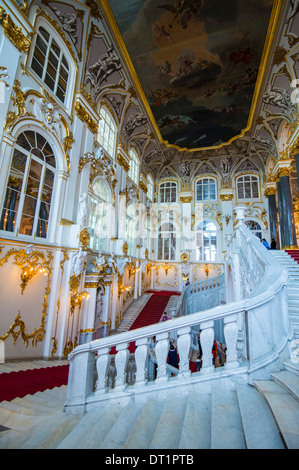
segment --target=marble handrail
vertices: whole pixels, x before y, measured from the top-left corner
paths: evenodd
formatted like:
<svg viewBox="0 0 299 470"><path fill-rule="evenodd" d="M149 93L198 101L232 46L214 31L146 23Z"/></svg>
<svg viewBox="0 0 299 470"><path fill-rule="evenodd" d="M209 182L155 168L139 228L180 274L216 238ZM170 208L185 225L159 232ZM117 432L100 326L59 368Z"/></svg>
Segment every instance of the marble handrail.
<svg viewBox="0 0 299 470"><path fill-rule="evenodd" d="M236 371L240 365L246 364L249 374L256 374L261 368L265 368L279 357L285 350L290 339L290 328L286 292L287 275L265 250L261 243L243 224L239 223L230 241L228 248L228 261L237 257L238 263L234 263L234 278L235 288L239 283L240 299L230 303L163 322L90 342L76 347L69 356L70 366L66 410L71 413L84 411L88 401L96 401L100 399L111 399L115 393L125 393L127 389L126 371L130 354L128 348L131 342L135 342L134 360L136 369L134 385L130 386L131 393L147 385L147 364L149 352L149 342L152 336L156 336L157 343L155 349L157 364L156 384L165 384L169 380L166 363L169 347L169 339L175 335L177 339L177 347L180 357L179 371L176 377L172 379L189 381L191 374L189 367L189 354L191 342L192 327L200 325L203 356L202 369L197 374L201 376L214 373L211 351L214 339L214 321L223 319L225 344L227 348L226 364L222 369L226 371ZM114 389L109 388L107 378L111 359L110 350L116 345ZM242 353L240 357L240 332L243 332ZM96 379L94 382L94 372L96 366ZM246 265L241 259L246 258Z"/></svg>

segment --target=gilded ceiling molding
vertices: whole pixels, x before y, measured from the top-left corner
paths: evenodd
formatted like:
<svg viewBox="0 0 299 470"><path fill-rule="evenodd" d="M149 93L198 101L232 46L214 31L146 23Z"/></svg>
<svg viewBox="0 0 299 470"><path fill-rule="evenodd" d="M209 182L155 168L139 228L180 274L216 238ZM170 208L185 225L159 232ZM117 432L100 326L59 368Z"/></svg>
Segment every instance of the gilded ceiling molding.
<svg viewBox="0 0 299 470"><path fill-rule="evenodd" d="M0 23L4 29L4 34L17 49L21 52L28 52L31 42L23 33L20 27L16 26L16 25L12 20L9 14L7 14L3 7L0 6Z"/></svg>
<svg viewBox="0 0 299 470"><path fill-rule="evenodd" d="M75 108L76 114L82 122L86 123L89 130L93 133L97 133L98 131L98 126L97 124L86 110L80 103L78 100L75 105Z"/></svg>
<svg viewBox="0 0 299 470"><path fill-rule="evenodd" d="M117 162L123 167L126 172L128 172L130 168L130 165L126 160L121 154L118 154L117 157Z"/></svg>
<svg viewBox="0 0 299 470"><path fill-rule="evenodd" d="M193 196L181 196L180 198L180 202L185 203L191 203L193 198L191 197Z"/></svg>
<svg viewBox="0 0 299 470"><path fill-rule="evenodd" d="M148 189L146 185L143 181L140 181L139 184L139 188L145 193L149 192L148 191Z"/></svg>
<svg viewBox="0 0 299 470"><path fill-rule="evenodd" d="M0 66L0 83L4 83L5 87L8 88L9 88L9 85L7 83L4 79L4 78L8 78L8 76L7 67L3 66Z"/></svg>
<svg viewBox="0 0 299 470"><path fill-rule="evenodd" d="M233 197L234 197L233 194L220 194L220 197L221 201L232 201Z"/></svg>

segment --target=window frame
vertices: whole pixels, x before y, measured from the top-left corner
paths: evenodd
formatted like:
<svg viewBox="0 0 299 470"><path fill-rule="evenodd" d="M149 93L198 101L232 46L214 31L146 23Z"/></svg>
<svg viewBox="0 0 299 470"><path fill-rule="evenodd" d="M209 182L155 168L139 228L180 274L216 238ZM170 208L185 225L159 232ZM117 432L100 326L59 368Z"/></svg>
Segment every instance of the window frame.
<svg viewBox="0 0 299 470"><path fill-rule="evenodd" d="M196 262L217 262L218 254L218 243L219 245L218 228L216 222L213 220L207 219L203 219L203 221L198 224L196 228ZM214 260L211 254L211 234L215 232L215 241L216 241L215 245ZM213 224L216 230L205 230L203 226L202 230L198 227L202 224ZM209 256L206 256L205 247L207 247L204 242L205 242L204 237L204 233L209 234L208 238L209 244L208 243L209 251ZM202 233L202 242L201 247L198 243L198 235ZM200 257L200 246L202 249L203 257Z"/></svg>
<svg viewBox="0 0 299 470"><path fill-rule="evenodd" d="M114 118L109 110L106 106L102 105L99 110L99 114L100 118L98 126L97 140L107 154L111 157L113 161L115 161L116 149L117 135L117 131L118 131L116 122ZM105 139L105 135L109 135L107 139Z"/></svg>
<svg viewBox="0 0 299 470"><path fill-rule="evenodd" d="M72 105L73 92L77 76L78 70L77 65L64 40L46 19L42 16L38 16L35 26L36 34L31 46L27 61L27 68L30 72L33 78L35 78L47 91L64 108L69 111ZM62 101L32 67L32 63L35 49L39 33L39 29L40 27L44 28L50 36L50 39L54 39L59 47L67 62L69 67L68 72L69 72L64 102ZM45 63L43 69L43 76L45 72ZM47 48L47 55L49 55L49 48Z"/></svg>
<svg viewBox="0 0 299 470"><path fill-rule="evenodd" d="M261 241L263 237L263 229L261 225L260 221L254 220L253 218L249 218L244 220L244 223L249 230ZM252 223L252 222L257 225L260 227L258 228L250 228L249 224Z"/></svg>
<svg viewBox="0 0 299 470"><path fill-rule="evenodd" d="M166 261L168 262L176 260L177 248L177 232L175 224L173 220L166 222L167 221L160 222L158 228L157 251L157 261ZM172 225L173 230L167 229L169 230L161 230L163 226L168 226L169 229ZM165 258L165 252L168 251L168 258ZM168 237L163 236L162 234L168 234ZM168 248L167 246L166 239L168 242ZM161 258L160 255L160 250L161 252ZM161 245L161 250L159 249ZM173 252L173 257L172 255Z"/></svg>
<svg viewBox="0 0 299 470"><path fill-rule="evenodd" d="M109 219L109 214L110 210L111 206L111 193L109 185L106 180L100 177L96 177L93 181L91 185L90 196L90 201L89 208L90 206L88 225L90 233L90 241L89 246L91 250L96 251L108 251L109 231L109 225L108 227ZM108 218L107 219L107 229L105 237L97 237L98 247L96 247L96 238L95 233L92 235L92 231L96 232L97 226L102 226L101 221L104 221L104 217ZM100 197L100 195L95 193L93 189L94 185L98 182L101 182L106 187L108 196L108 200L106 201ZM96 201L94 205L95 209L100 203L104 203L103 210L108 209L108 214L104 215L105 214L96 216L95 212L93 210L93 200ZM93 220L95 216L95 223L92 223L92 218ZM105 240L104 245L102 245L102 240Z"/></svg>
<svg viewBox="0 0 299 470"><path fill-rule="evenodd" d="M198 178L195 182L195 201L203 203L208 202L217 202L218 198L217 192L218 190L217 179L209 175L205 175L207 176L202 176ZM201 199L198 198L198 190L197 188L199 184L205 180L208 180L208 198L205 199L204 197ZM213 182L214 183L215 197L211 199L211 182ZM203 188L202 187L202 196L204 192Z"/></svg>
<svg viewBox="0 0 299 470"><path fill-rule="evenodd" d="M169 181L160 182L159 185L159 203L163 204L164 203L176 203L178 199L178 186L177 182L172 180L167 180ZM175 200L165 200L165 192L168 188L167 186L169 183L170 194L172 193L171 189L175 188ZM165 191L164 192L164 201L161 200L161 190ZM161 187L165 185L165 188L163 187L164 188Z"/></svg>
<svg viewBox="0 0 299 470"><path fill-rule="evenodd" d="M57 180L59 170L58 159L55 146L49 137L41 129L25 127L19 131L17 135L16 140L12 148L10 161L5 180L4 190L1 198L0 219L1 221L5 202L8 191L9 178L14 170L12 166L16 150L26 157L24 168L22 175L22 183L19 191L19 199L17 205L17 209L12 212L16 212L13 231L0 229L0 233L4 236L27 240L37 240L40 242L50 242L53 237L53 226L56 226L53 222L54 214L57 216L55 208L57 201ZM43 138L45 143L42 147L43 150L48 143L52 152L50 155L55 159L55 167L49 164L45 159L43 160L32 152L36 148L40 150L38 146L31 146L29 150L21 146L18 141L21 135L27 132L35 133L35 140L37 134ZM32 234L20 233L22 217L27 215L33 217ZM35 203L33 215L24 213L26 197L33 200ZM38 187L38 193L36 199L26 192L29 188L28 183L31 179L33 184ZM48 219L41 219L41 203L49 204ZM38 226L43 221L47 223L46 237L38 236ZM45 178L47 170L53 173L53 182L51 187L45 184ZM39 179L33 176L33 167L32 162L41 166L41 171ZM46 188L51 188L51 195L50 202L41 199ZM29 145L29 141L26 139Z"/></svg>
<svg viewBox="0 0 299 470"><path fill-rule="evenodd" d="M246 201L250 200L255 201L260 201L260 183L259 176L253 173L247 173L249 174L245 174L237 176L236 177L235 181L236 189L236 197L237 201ZM251 178L250 179L249 181L250 185L250 197L246 197L245 183L247 182L243 179L247 177ZM253 192L252 182L253 184L253 177L256 181L257 185L257 191L258 195L254 197L252 196ZM243 181L243 196L244 196L245 193L245 197L241 197L239 195L239 181L242 177Z"/></svg>
<svg viewBox="0 0 299 470"><path fill-rule="evenodd" d="M129 151L130 161L130 167L128 172L128 176L137 187L138 187L139 183L140 161L138 155L135 149L131 148Z"/></svg>
<svg viewBox="0 0 299 470"><path fill-rule="evenodd" d="M150 175L152 174L148 174L147 178L148 186L147 196L150 201L153 202L154 198L154 181L152 176Z"/></svg>

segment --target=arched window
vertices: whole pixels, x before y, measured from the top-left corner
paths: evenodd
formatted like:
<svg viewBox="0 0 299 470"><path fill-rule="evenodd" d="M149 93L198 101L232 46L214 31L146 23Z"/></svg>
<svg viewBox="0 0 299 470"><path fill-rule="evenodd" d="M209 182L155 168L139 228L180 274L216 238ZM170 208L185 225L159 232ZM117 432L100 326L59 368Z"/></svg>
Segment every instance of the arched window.
<svg viewBox="0 0 299 470"><path fill-rule="evenodd" d="M109 233L110 207L110 196L108 186L104 180L96 179L92 185L91 203L89 224L90 242L90 248L94 250L107 251L107 244Z"/></svg>
<svg viewBox="0 0 299 470"><path fill-rule="evenodd" d="M147 196L151 202L152 200L153 202L154 192L154 182L152 176L149 174L147 178L148 186Z"/></svg>
<svg viewBox="0 0 299 470"><path fill-rule="evenodd" d="M98 134L97 138L99 142L106 151L111 157L111 158L115 159L115 154L116 138L117 130L116 125L113 119L110 114L103 106L100 110L100 118L98 129Z"/></svg>
<svg viewBox="0 0 299 470"><path fill-rule="evenodd" d="M14 233L17 237L18 234L43 238L47 238L49 218L55 178L55 170L56 166L54 153L51 146L44 137L35 131L27 130L20 134L17 140L14 148L10 171L0 221L0 230Z"/></svg>
<svg viewBox="0 0 299 470"><path fill-rule="evenodd" d="M159 187L159 202L162 203L176 202L177 198L177 185L176 183L171 181L166 181L168 182L161 183Z"/></svg>
<svg viewBox="0 0 299 470"><path fill-rule="evenodd" d="M200 223L197 227L196 234L196 256L197 260L210 261L216 261L217 255L217 227L213 222L204 220L204 221Z"/></svg>
<svg viewBox="0 0 299 470"><path fill-rule="evenodd" d="M57 97L63 103L65 102L70 72L70 68L62 47L49 31L46 30L43 26L39 26L32 58L31 61L31 68L38 76Z"/></svg>
<svg viewBox="0 0 299 470"><path fill-rule="evenodd" d="M259 198L259 192L258 177L254 175L244 175L238 177L236 182L237 186L237 197L239 200L246 199L255 199Z"/></svg>
<svg viewBox="0 0 299 470"><path fill-rule="evenodd" d="M132 148L129 153L131 161L130 162L130 167L128 175L134 183L138 186L139 180L139 161L138 157L136 153Z"/></svg>
<svg viewBox="0 0 299 470"><path fill-rule="evenodd" d="M138 220L136 212L136 207L135 203L131 203L127 205L126 220L126 238L128 246L128 254L132 256L134 256L135 247L135 243L137 230L136 221Z"/></svg>
<svg viewBox="0 0 299 470"><path fill-rule="evenodd" d="M196 200L197 202L206 201L213 201L217 199L216 196L216 181L212 178L202 178L196 182Z"/></svg>
<svg viewBox="0 0 299 470"><path fill-rule="evenodd" d="M158 235L158 260L176 260L176 230L174 224L171 222L165 222L160 225Z"/></svg>
<svg viewBox="0 0 299 470"><path fill-rule="evenodd" d="M247 227L261 240L262 240L262 229L259 223L258 223L253 220L245 220L244 222Z"/></svg>

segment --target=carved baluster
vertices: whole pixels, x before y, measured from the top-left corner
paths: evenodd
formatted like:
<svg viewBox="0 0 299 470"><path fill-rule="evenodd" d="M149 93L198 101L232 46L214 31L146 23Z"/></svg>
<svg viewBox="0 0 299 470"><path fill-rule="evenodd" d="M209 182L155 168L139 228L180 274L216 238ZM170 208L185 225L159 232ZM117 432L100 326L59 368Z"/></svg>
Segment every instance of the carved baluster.
<svg viewBox="0 0 299 470"><path fill-rule="evenodd" d="M201 373L210 373L214 371L214 368L212 360L212 350L214 338L214 331L213 327L214 325L214 321L208 321L200 324L201 333L200 338L203 356L202 362L202 366Z"/></svg>
<svg viewBox="0 0 299 470"><path fill-rule="evenodd" d="M126 383L126 373L129 356L129 352L127 348L130 344L128 342L117 345L116 348L118 352L115 357L116 373L116 377L115 386L118 390L122 390L126 388L127 384Z"/></svg>
<svg viewBox="0 0 299 470"><path fill-rule="evenodd" d="M179 365L179 377L183 378L188 377L191 375L189 364L189 354L191 343L191 327L187 327L178 329L178 336L177 345L179 357L180 358Z"/></svg>
<svg viewBox="0 0 299 470"><path fill-rule="evenodd" d="M237 321L238 317L236 313L235 315L230 315L224 318L224 334L226 347L227 347L225 368L234 368L239 366L237 359L237 351L238 329L238 325Z"/></svg>
<svg viewBox="0 0 299 470"><path fill-rule="evenodd" d="M110 365L111 357L109 353L110 349L111 348L105 348L98 350L98 358L96 364L97 373L96 392L99 393L105 393L108 382L108 369Z"/></svg>
<svg viewBox="0 0 299 470"><path fill-rule="evenodd" d="M155 347L157 363L158 363L157 373L157 377L156 381L163 382L163 381L167 381L167 372L166 365L169 348L168 332L164 332L157 335L156 336L157 343Z"/></svg>
<svg viewBox="0 0 299 470"><path fill-rule="evenodd" d="M147 374L147 366L146 368L148 353L148 340L147 337L136 340L136 344L137 348L135 351L136 375L135 386L140 386L145 385L146 381L147 382L146 378Z"/></svg>

